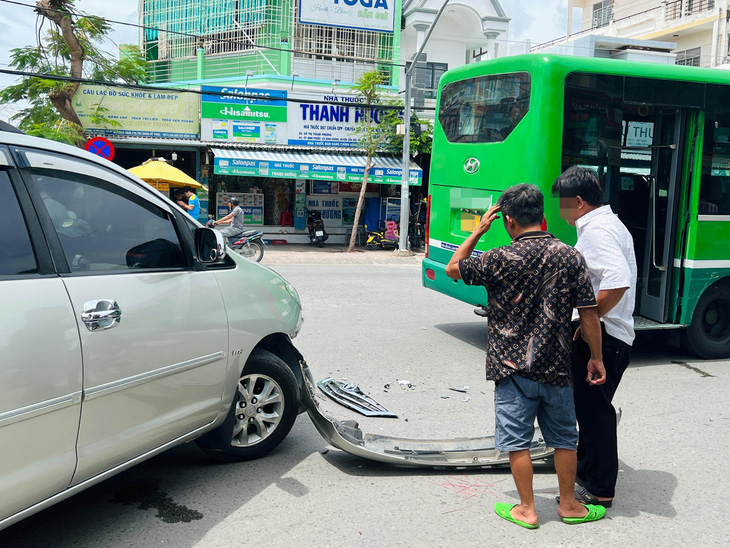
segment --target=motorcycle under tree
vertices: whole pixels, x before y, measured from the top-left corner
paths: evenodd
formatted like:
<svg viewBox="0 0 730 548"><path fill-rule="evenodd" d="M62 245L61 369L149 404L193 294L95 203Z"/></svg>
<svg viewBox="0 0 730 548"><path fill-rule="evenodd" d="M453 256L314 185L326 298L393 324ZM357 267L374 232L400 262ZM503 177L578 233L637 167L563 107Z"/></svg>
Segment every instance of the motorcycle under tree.
<svg viewBox="0 0 730 548"><path fill-rule="evenodd" d="M307 210L307 226L309 230L309 234L310 244L317 245L320 249L329 236L326 232L320 211L314 210Z"/></svg>

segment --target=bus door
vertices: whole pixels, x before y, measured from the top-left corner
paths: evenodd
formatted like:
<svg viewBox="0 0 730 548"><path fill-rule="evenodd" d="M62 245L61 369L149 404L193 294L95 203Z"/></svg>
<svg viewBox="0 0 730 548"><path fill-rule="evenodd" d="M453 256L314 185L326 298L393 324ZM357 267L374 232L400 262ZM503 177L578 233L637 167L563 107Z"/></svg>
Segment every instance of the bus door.
<svg viewBox="0 0 730 548"><path fill-rule="evenodd" d="M658 322L666 322L668 318L668 292L670 288L674 254L678 205L682 171L682 146L684 142L687 113L684 109L667 109L657 109L652 153L651 173L648 177L649 189L648 217L644 257L638 257L639 262L643 261L638 308L640 315Z"/></svg>

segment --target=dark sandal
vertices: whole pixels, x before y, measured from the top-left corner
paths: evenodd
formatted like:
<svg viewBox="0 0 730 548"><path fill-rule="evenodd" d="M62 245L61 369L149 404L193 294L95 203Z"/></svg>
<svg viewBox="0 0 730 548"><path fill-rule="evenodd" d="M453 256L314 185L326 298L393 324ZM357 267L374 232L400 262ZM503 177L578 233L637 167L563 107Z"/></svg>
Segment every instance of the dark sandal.
<svg viewBox="0 0 730 548"><path fill-rule="evenodd" d="M598 500L595 496L586 490L585 487L579 487L575 489L574 495L576 500L580 503L586 505L595 505L602 506L605 508L612 508L612 501L602 501ZM558 495L555 500L559 503L561 498Z"/></svg>

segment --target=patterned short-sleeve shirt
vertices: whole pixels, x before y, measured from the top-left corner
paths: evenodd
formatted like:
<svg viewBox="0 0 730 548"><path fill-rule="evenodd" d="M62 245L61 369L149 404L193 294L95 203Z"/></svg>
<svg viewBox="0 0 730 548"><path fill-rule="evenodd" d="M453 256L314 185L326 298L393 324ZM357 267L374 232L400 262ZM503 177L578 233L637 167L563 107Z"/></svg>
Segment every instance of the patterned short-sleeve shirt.
<svg viewBox="0 0 730 548"><path fill-rule="evenodd" d="M510 246L497 247L479 256L459 261L460 274L467 285L483 285L488 291L487 317L489 338L486 365L487 380L497 381L514 373L540 383L559 387L572 386L570 361L571 341L571 311L575 308L596 306L595 297L582 254L546 232L527 232L515 239Z"/></svg>

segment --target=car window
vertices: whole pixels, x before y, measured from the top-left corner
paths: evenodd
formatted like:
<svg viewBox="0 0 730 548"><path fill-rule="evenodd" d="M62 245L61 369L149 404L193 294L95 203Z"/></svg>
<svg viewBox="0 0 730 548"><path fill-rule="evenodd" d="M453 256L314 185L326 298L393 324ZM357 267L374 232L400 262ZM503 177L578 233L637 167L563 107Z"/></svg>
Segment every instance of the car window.
<svg viewBox="0 0 730 548"><path fill-rule="evenodd" d="M26 171L37 186L42 202L59 237L65 256L72 271L88 271L183 268L186 264L180 241L169 213L164 211L140 197L110 183L116 176L110 172L108 179L103 181L80 173L32 168Z"/></svg>
<svg viewBox="0 0 730 548"><path fill-rule="evenodd" d="M0 170L0 194L3 198L0 202L0 276L33 274L38 273L38 269L26 224L22 214L20 205L11 184L7 173Z"/></svg>

